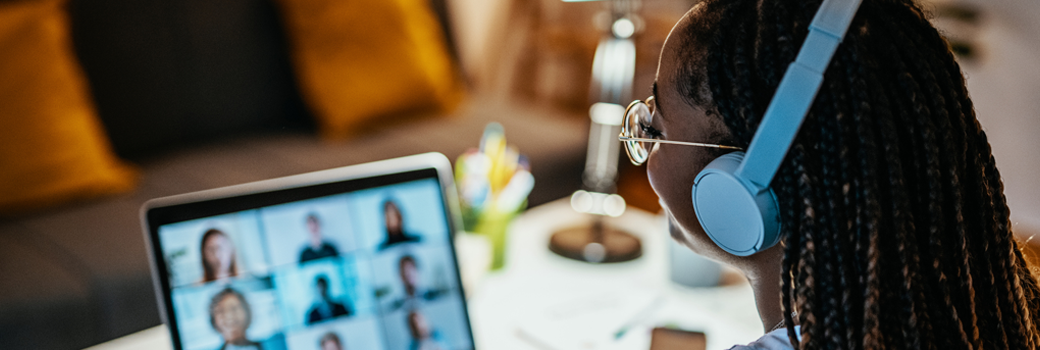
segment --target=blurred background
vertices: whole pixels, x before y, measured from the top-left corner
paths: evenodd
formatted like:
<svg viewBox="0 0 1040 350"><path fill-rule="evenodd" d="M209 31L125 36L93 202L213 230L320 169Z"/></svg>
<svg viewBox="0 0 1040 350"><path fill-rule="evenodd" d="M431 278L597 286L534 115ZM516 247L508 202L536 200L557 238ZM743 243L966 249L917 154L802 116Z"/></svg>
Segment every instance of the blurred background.
<svg viewBox="0 0 1040 350"><path fill-rule="evenodd" d="M528 204L534 206L567 196L580 187L588 136L591 69L596 46L606 29L596 18L605 10L604 2L564 3L558 0L225 0L0 0L0 348L68 349L88 346L160 324L137 210L147 199L435 150L453 159L478 143L484 125L494 120L504 125L508 140L528 156L537 182ZM1003 178L1016 232L1024 242L1040 231L1040 137L1040 3L1032 0L928 0L924 5L959 56L982 125L987 130ZM638 11L643 20L636 35L635 96L649 95L660 47L672 26L696 0L644 0ZM633 206L657 213L657 200L646 183L645 170L621 163L618 191Z"/></svg>

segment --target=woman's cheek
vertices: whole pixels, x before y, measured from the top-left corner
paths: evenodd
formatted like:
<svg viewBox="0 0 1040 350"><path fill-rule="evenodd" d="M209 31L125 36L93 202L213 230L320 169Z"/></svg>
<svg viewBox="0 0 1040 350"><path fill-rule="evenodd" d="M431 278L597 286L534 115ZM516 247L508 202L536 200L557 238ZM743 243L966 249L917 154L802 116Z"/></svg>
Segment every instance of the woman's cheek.
<svg viewBox="0 0 1040 350"><path fill-rule="evenodd" d="M647 176L652 189L655 193L655 195L659 198L659 202L663 209L667 211L668 206L665 202L660 180L658 177L659 175L655 168L655 162L651 160L648 160L647 164Z"/></svg>
<svg viewBox="0 0 1040 350"><path fill-rule="evenodd" d="M695 173L691 173L694 169L695 164L690 164L690 155L683 152L673 153L667 153L671 151L682 150L668 147L658 147L652 152L647 164L648 178L651 186L659 198L660 205L681 220L687 212L692 213L692 201L690 194Z"/></svg>
<svg viewBox="0 0 1040 350"><path fill-rule="evenodd" d="M687 241L681 233L684 229L683 224L687 219L685 214L692 213L688 191L684 185L684 175L681 170L681 166L677 167L670 161L661 157L667 155L660 152L655 152L648 161L647 165L648 177L651 186L659 198L659 202L669 219L669 225L672 237L681 242Z"/></svg>
<svg viewBox="0 0 1040 350"><path fill-rule="evenodd" d="M675 154L669 154L665 152L657 152L648 159L647 168L649 180L660 200L662 206L669 218L669 233L672 238L685 245L698 254L709 256L718 256L717 248L704 231L697 219L691 196L693 180L706 163L705 157L694 152Z"/></svg>
<svg viewBox="0 0 1040 350"><path fill-rule="evenodd" d="M650 184L658 198L662 208L668 211L677 205L674 200L675 192L674 179L673 177L677 175L673 167L667 167L668 160L660 158L669 155L659 151L661 147L654 147L650 154L646 164L647 168L647 173Z"/></svg>

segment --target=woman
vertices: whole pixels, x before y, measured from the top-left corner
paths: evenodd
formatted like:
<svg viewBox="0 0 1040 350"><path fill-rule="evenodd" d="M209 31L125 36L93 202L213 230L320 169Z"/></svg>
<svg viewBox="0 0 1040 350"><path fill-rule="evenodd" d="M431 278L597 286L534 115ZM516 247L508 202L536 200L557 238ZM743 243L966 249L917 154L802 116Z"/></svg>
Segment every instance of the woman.
<svg viewBox="0 0 1040 350"><path fill-rule="evenodd" d="M672 236L698 253L732 264L745 272L753 287L763 327L771 332L751 346L760 348L841 349L1032 349L1040 347L1038 330L1040 291L1012 235L1001 181L984 132L979 126L959 67L946 44L915 4L906 0L864 0L828 68L823 86L771 185L777 196L781 226L781 243L744 258L731 255L714 244L703 231L692 206L691 185L701 168L728 150L643 142L650 181L670 219ZM795 59L820 0L705 0L689 11L670 33L661 54L651 111L635 132L662 140L710 143L747 148L787 66Z"/></svg>
<svg viewBox="0 0 1040 350"><path fill-rule="evenodd" d="M233 348L238 349L262 349L261 344L248 339L246 333L252 321L252 313L249 303L241 293L231 288L225 288L216 294L212 299L209 306L211 325L223 337L224 343L219 349Z"/></svg>
<svg viewBox="0 0 1040 350"><path fill-rule="evenodd" d="M391 200L386 200L383 203L386 232L386 239L379 245L379 250L383 250L397 244L422 241L420 237L409 234L404 231L403 216L397 204Z"/></svg>
<svg viewBox="0 0 1040 350"><path fill-rule="evenodd" d="M200 248L201 252L203 271L204 269L203 283L236 276L238 273L236 261L235 247L227 234L217 228L213 228L206 231L202 237Z"/></svg>
<svg viewBox="0 0 1040 350"><path fill-rule="evenodd" d="M282 350L286 348L284 336L280 333L276 333L265 340L259 342L248 339L248 330L253 322L253 312L247 299L241 292L229 287L221 290L210 299L209 310L211 325L221 336L224 342L217 350Z"/></svg>

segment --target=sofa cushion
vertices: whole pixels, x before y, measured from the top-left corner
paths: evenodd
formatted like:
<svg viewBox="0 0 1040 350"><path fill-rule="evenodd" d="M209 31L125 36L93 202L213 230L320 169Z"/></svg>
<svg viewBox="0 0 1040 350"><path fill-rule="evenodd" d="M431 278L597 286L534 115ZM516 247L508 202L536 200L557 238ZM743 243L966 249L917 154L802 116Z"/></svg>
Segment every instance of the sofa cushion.
<svg viewBox="0 0 1040 350"><path fill-rule="evenodd" d="M0 113L0 216L9 216L73 200L126 191L133 188L134 173L113 155L92 105L82 73L72 52L62 0L0 2L0 53L18 53L0 55Z"/></svg>
<svg viewBox="0 0 1040 350"><path fill-rule="evenodd" d="M303 98L316 118L322 134L329 138L341 138L357 134L376 125L385 126L390 119L412 116L417 112L445 111L454 107L462 97L462 84L446 45L443 30L427 0L342 1L338 0L278 0L289 41L290 50Z"/></svg>

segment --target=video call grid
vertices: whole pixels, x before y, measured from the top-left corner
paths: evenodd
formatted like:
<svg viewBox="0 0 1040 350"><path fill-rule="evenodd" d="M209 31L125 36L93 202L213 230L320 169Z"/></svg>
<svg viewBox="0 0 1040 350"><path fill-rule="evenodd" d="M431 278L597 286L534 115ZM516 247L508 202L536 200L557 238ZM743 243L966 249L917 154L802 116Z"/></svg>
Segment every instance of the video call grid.
<svg viewBox="0 0 1040 350"><path fill-rule="evenodd" d="M291 349L302 348L338 349L349 348L388 348L373 333L383 333L383 340L393 341L414 336L418 324L436 342L446 342L430 325L422 311L443 304L460 304L462 300L452 258L448 228L438 183L431 179L268 207L161 227L160 238L176 235L166 227L183 225L218 226L215 222L229 221L238 239L227 237L232 248L259 249L247 255L262 255L262 261L245 262L242 271L234 271L233 277L220 277L210 282L203 266L203 279L194 283L173 280L178 274L170 274L183 345L188 350L218 348L223 341L214 320L221 318L209 315L213 302L203 302L230 286L232 290L242 289L240 298L269 306L250 311L252 319L245 333L247 339L266 339L270 344L257 343L262 348L285 348L285 333ZM415 293L412 303L397 301L388 294L394 289L386 266L377 274L376 260L383 265L395 264L398 271L410 264L417 275L433 275L434 287ZM307 226L308 240L322 244L291 245L271 238L292 237L277 228L293 220L276 219L280 216L304 217L298 225ZM457 346L440 345L444 348L470 348L464 313L441 322L454 329L451 343ZM341 333L355 333L371 341L359 347L344 346L350 343L334 331L338 324ZM372 198L383 198L376 212L382 212L383 225L373 224L373 220L364 220L366 208L372 218ZM322 312L314 312L323 288L333 303ZM395 210L404 234L393 237L389 232L394 220L388 219ZM301 336L318 328L331 329L321 334L311 334L312 342L300 341ZM437 313L442 318L465 309L459 305ZM298 317L301 302L314 304L305 317ZM286 251L297 250L300 257L294 262L285 261ZM407 220L413 211L425 216L418 225ZM300 282L318 275L312 286L302 287ZM200 313L210 320L181 322L182 318L197 319ZM417 261L429 261L433 269L417 267ZM223 296L227 303L236 304L238 296ZM200 260L205 261L205 248L199 247ZM407 289L402 277L398 277L400 289ZM232 264L249 259L235 256ZM401 324L406 324L406 334L401 334ZM309 287L312 297L302 296ZM167 252L168 265L174 267L172 260ZM399 344L390 348L411 348ZM195 233L196 239L206 233ZM386 333L396 328L395 335ZM195 303L184 302L195 298Z"/></svg>

